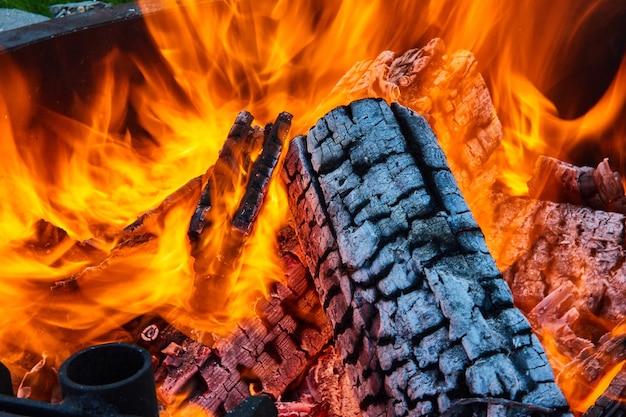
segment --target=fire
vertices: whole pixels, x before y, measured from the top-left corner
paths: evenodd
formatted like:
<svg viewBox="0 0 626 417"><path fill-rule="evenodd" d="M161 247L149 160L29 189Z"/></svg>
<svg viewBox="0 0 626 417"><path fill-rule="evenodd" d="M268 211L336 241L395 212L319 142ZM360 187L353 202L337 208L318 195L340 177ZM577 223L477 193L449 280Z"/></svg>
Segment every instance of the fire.
<svg viewBox="0 0 626 417"><path fill-rule="evenodd" d="M284 189L274 180L253 234L246 241L242 263L228 282L226 309L208 317L197 315L189 298L194 278L193 259L186 233L195 202L175 208L149 230L153 239L118 258L112 254L123 228L214 163L237 112L248 109L262 125L284 109L295 115L290 137L304 132L335 103L327 96L344 73L358 60L372 58L384 50L402 51L422 45L435 35L443 38L450 50L465 49L476 54L505 130L505 141L493 157L500 183L512 194L523 195L536 157L543 154L567 159L589 140L613 156L621 158L623 128L618 119L625 105L626 59L610 84L606 81L587 98L582 91L568 91L567 99L559 96L579 74L567 51L582 51L575 45L599 17L610 15L615 8L610 1L503 2L498 0L407 2L310 1L162 1L166 13L150 13L156 2L139 0L147 12L146 23L162 56L154 63L143 62L116 48L104 58L95 75L100 87L88 98L77 98L70 116L57 114L28 99L38 87L16 68L7 68L0 82L0 190L4 203L0 209L2 275L0 296L4 310L0 327L5 345L0 348L0 359L19 373L26 372L23 352L47 355L56 364L80 347L120 337L120 326L137 315L157 311L173 323L211 333L224 332L253 311L255 301L267 294L268 283L282 279L282 265L276 253L276 232L288 215ZM49 292L52 283L78 275L79 292ZM223 196L224 214L234 210L242 192L239 187L233 195ZM216 228L209 251L216 254L227 233ZM78 255L72 251L78 241L89 247ZM130 113L136 117L134 128L127 126ZM111 254L105 270L98 263ZM228 215L214 224L229 222Z"/></svg>

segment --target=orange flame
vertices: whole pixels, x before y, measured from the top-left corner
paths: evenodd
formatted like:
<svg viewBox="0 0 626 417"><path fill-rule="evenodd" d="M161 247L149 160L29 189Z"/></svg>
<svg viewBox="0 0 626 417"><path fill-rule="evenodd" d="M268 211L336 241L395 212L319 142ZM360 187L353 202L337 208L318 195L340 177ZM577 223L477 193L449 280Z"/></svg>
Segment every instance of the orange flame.
<svg viewBox="0 0 626 417"><path fill-rule="evenodd" d="M246 241L240 269L230 284L228 310L210 317L196 317L189 309L189 293L193 280L193 265L186 233L194 202L171 209L150 231L154 238L133 252L132 247L118 258L112 253L123 227L214 163L237 112L247 108L261 123L271 121L283 109L295 115L291 135L303 133L328 110L333 100L322 101L352 64L390 49L399 52L422 45L434 36L442 37L451 51L464 48L476 54L505 130L505 140L494 156L501 182L515 194L523 194L537 155L544 154L563 158L575 154L582 141L610 140L617 157L621 157L623 127L618 119L625 106L626 60L613 79L586 98L577 84L565 95L567 82L583 76L580 64L576 72L567 51L579 51L580 33L602 28L595 22L620 8L608 0L503 2L499 0L360 2L354 0L317 2L302 0L219 1L139 0L146 13L146 22L168 71L116 49L104 57L98 71L99 90L89 99L76 99L71 118L38 107L27 98L35 86L14 68L6 68L0 80L0 192L5 203L0 208L0 260L3 266L0 295L5 314L0 318L1 340L13 341L0 348L1 361L25 372L33 365L24 362L23 351L64 358L83 345L120 337L120 325L140 314L156 311L184 327L219 333L253 312L254 301L267 294L268 282L282 279L284 273L276 253L275 233L287 216L286 199L281 185L274 181L253 235ZM51 283L80 273L80 292L49 292ZM132 108L140 134L124 126ZM228 204L237 205L241 190L223 198ZM87 242L76 254L74 242ZM96 266L110 254L105 268ZM167 12L152 13L156 4Z"/></svg>

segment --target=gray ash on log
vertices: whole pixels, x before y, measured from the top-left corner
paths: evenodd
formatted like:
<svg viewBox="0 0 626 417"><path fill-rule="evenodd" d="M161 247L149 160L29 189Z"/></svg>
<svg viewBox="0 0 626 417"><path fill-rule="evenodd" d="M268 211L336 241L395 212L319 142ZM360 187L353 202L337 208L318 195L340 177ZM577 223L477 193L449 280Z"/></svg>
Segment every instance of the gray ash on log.
<svg viewBox="0 0 626 417"><path fill-rule="evenodd" d="M358 62L343 76L329 96L329 100L338 104L344 104L360 98L381 97L390 102L396 101L422 115L430 124L447 156L449 166L465 195L479 196L495 182L495 170L490 157L500 144L503 136L502 127L497 115L486 83L478 69L477 60L471 52L466 50L448 51L442 39L434 38L421 48L411 49L401 54L383 50L375 59Z"/></svg>
<svg viewBox="0 0 626 417"><path fill-rule="evenodd" d="M448 167L445 156L426 121L397 103L390 108L383 100L365 99L331 111L304 136L296 137L290 145L283 174L300 241L326 313L334 331L335 342L351 379L363 413L370 416L436 415L454 409L469 398L497 398L520 402L539 409L521 411L496 402L476 401L458 413L474 412L478 415L538 415L548 407L556 415L569 415L566 401L556 384L544 352L523 315L513 305L512 295L487 249L481 232L467 206Z"/></svg>

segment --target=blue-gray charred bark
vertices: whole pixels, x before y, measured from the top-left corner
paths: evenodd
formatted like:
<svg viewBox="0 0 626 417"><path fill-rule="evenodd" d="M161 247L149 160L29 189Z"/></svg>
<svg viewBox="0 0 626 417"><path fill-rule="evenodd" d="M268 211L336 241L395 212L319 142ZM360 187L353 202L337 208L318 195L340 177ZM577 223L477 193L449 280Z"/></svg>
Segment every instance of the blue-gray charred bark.
<svg viewBox="0 0 626 417"><path fill-rule="evenodd" d="M334 332L334 338L365 416L392 416L481 415L539 415L548 408L557 416L569 415L567 402L557 386L543 349L522 313L514 307L512 295L487 248L482 234L460 192L437 140L426 121L408 108L374 99L363 99L329 112L304 136L295 137L288 150L283 175L299 237L322 304ZM468 402L468 398L496 398L500 400ZM527 404L529 408L507 407L502 404Z"/></svg>

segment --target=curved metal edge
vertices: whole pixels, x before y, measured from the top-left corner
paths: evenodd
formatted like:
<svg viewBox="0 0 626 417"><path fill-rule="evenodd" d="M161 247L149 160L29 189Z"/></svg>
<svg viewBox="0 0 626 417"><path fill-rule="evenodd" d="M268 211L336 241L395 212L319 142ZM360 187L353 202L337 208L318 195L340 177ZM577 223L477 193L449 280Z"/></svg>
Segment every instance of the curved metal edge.
<svg viewBox="0 0 626 417"><path fill-rule="evenodd" d="M159 12L166 9L159 0L148 0L141 7L135 2L113 6L98 10L45 21L0 33L0 54L16 50L38 42L89 29L117 22L138 19L145 15Z"/></svg>

